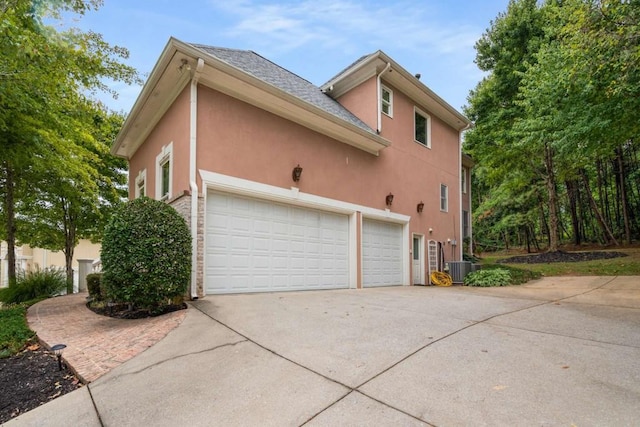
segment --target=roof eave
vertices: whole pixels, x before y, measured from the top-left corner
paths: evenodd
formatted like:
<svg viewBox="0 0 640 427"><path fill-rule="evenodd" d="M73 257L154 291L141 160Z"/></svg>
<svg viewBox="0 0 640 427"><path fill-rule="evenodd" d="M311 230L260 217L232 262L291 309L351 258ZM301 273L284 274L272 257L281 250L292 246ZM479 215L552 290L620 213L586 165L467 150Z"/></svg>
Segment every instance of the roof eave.
<svg viewBox="0 0 640 427"><path fill-rule="evenodd" d="M113 155L129 159L143 142L179 94L190 80L190 73L177 73L178 66L185 57L194 60L202 57L205 61L205 66L201 73L199 83L228 94L280 116L301 124L316 131L375 155L392 143L373 132L369 132L306 101L292 95L225 62L206 52L172 37L167 44L152 71L117 137L111 150ZM285 105L278 107L277 103L269 102L259 97L243 95L251 86L269 95L271 101L279 99L290 106L294 106L298 113L307 112L305 121L295 115L295 111ZM238 87L226 87L219 79L207 78L207 74L215 74L215 70L231 77ZM154 102L156 98L166 98L159 102ZM173 73L173 79L168 81L171 77L168 73ZM155 108L149 106L155 103Z"/></svg>

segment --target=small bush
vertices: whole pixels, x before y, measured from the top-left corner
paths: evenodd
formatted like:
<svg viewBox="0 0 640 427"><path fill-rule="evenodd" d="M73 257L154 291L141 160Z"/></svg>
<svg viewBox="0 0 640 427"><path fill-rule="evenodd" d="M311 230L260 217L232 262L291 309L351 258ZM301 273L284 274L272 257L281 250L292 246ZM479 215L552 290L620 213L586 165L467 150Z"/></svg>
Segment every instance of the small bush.
<svg viewBox="0 0 640 427"><path fill-rule="evenodd" d="M105 229L101 253L101 259L103 268L102 283L108 297L115 301L132 304L138 308L152 309L159 306L169 304L173 298L181 296L186 292L190 277L191 263L191 236L185 221L173 208L166 203L142 197L128 202L113 216Z"/></svg>
<svg viewBox="0 0 640 427"><path fill-rule="evenodd" d="M511 275L509 271L505 269L485 269L474 272L467 275L464 280L464 284L468 286L485 287L507 286L511 284Z"/></svg>
<svg viewBox="0 0 640 427"><path fill-rule="evenodd" d="M523 284L529 281L541 278L542 274L530 270L499 264L483 264L481 268L486 270L495 269L501 269L509 271L511 278L511 285L518 285Z"/></svg>
<svg viewBox="0 0 640 427"><path fill-rule="evenodd" d="M97 301L102 301L104 298L104 293L102 287L101 281L102 275L101 273L94 273L86 275L86 280L88 292L92 300Z"/></svg>
<svg viewBox="0 0 640 427"><path fill-rule="evenodd" d="M37 269L33 271L23 272L19 272L16 278L16 282L12 284L7 288L0 290L0 301L7 303L19 303L37 299L46 298L61 293L66 287L66 276L64 270L53 267L42 269Z"/></svg>
<svg viewBox="0 0 640 427"><path fill-rule="evenodd" d="M28 328L26 318L26 309L25 305L19 305L0 309L0 323L2 326L0 329L0 358L6 358L19 352L36 334Z"/></svg>

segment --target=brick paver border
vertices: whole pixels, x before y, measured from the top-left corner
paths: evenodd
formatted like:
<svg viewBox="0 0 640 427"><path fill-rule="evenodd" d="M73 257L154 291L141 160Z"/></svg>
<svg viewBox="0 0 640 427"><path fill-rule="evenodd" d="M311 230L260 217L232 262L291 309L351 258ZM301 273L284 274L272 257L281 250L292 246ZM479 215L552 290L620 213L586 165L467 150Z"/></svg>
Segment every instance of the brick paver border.
<svg viewBox="0 0 640 427"><path fill-rule="evenodd" d="M155 317L140 319L117 319L99 315L86 308L87 293L81 293L47 299L28 308L27 318L29 327L37 333L39 339L50 347L61 343L67 346L63 353L63 357L67 363L83 382L87 383L91 382L150 347L163 338L183 321L187 310L182 310Z"/></svg>

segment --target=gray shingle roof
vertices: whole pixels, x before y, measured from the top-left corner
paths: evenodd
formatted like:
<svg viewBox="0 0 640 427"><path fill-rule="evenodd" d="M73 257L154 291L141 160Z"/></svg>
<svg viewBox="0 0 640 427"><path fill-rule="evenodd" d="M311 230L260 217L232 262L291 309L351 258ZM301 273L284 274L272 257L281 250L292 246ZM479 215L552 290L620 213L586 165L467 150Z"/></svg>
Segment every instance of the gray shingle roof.
<svg viewBox="0 0 640 427"><path fill-rule="evenodd" d="M240 50L208 46L197 44L190 45L249 74L319 108L367 131L375 134L375 131L335 100L321 91L319 87L250 50Z"/></svg>

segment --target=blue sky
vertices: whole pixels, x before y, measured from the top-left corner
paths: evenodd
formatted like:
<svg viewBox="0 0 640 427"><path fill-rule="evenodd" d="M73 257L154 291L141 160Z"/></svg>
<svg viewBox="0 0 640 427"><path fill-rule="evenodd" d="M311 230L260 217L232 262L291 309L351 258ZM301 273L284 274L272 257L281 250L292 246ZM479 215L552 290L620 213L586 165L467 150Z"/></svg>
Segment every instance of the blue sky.
<svg viewBox="0 0 640 427"><path fill-rule="evenodd" d="M421 73L421 81L460 111L468 94L483 76L474 63L475 54L474 45L496 16L507 9L508 0L420 0L402 1L330 0L276 1L254 0L104 0L104 4L98 11L90 12L76 22L69 20L64 24L101 33L109 43L125 47L131 52L127 63L135 67L145 76L150 72L171 35L183 41L225 47L252 50L317 85L322 84L362 55L381 49L412 74ZM101 98L112 109L128 113L142 88L138 86L129 86L113 85L120 95L118 99Z"/></svg>

